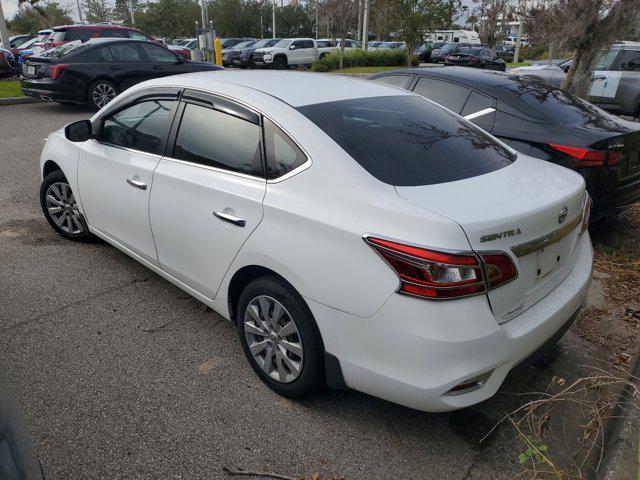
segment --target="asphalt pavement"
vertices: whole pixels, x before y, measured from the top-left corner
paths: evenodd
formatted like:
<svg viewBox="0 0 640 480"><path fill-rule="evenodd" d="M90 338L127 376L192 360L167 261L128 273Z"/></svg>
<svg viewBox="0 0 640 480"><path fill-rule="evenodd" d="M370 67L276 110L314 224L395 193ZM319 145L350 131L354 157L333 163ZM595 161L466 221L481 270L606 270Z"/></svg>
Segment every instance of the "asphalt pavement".
<svg viewBox="0 0 640 480"><path fill-rule="evenodd" d="M477 443L505 407L503 394L481 406L452 414L428 414L407 409L353 391L328 391L308 400L292 401L277 396L260 382L245 360L234 326L200 303L111 246L103 243L85 244L70 242L56 235L43 218L38 201L40 151L47 133L92 114L80 108L43 103L0 107L0 388L10 388L23 406L47 479L205 479L228 478L222 467L268 471L296 477L315 473L349 479L485 478L513 477L516 453L510 450L497 460L493 456L512 436L499 434L491 449L480 449ZM546 368L544 381L571 359L565 351ZM535 382L528 376L510 389L535 388Z"/></svg>

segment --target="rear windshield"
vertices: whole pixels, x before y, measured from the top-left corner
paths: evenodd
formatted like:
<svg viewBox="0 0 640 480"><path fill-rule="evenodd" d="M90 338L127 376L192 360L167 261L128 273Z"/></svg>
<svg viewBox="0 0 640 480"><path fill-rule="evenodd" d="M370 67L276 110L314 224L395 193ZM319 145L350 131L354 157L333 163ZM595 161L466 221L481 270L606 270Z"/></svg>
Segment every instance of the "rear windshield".
<svg viewBox="0 0 640 480"><path fill-rule="evenodd" d="M45 57L58 59L70 54L81 50L87 48L87 44L82 43L78 40L69 42L54 48L46 51L39 55L41 57Z"/></svg>
<svg viewBox="0 0 640 480"><path fill-rule="evenodd" d="M554 122L567 123L582 123L591 119L600 117L603 112L597 107L571 94L550 85L535 80L521 79L521 80L498 87L495 93L511 106L532 117Z"/></svg>
<svg viewBox="0 0 640 480"><path fill-rule="evenodd" d="M439 106L422 98L410 95L354 99L299 107L298 110L325 132L367 171L382 182L397 186L428 185L456 181L492 172L507 166L515 160L515 156L482 130Z"/></svg>

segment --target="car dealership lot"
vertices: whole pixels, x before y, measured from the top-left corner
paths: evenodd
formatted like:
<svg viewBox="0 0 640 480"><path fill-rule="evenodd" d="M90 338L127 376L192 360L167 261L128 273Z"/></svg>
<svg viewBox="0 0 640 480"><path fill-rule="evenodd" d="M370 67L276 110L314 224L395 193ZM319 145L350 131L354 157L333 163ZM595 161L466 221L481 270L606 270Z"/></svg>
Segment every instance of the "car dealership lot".
<svg viewBox="0 0 640 480"><path fill-rule="evenodd" d="M40 181L37 163L45 135L69 122L91 116L86 110L47 103L0 107L0 130L13 133L0 137L2 187L0 194L0 362L7 381L24 407L48 478L224 478L222 466L264 470L294 476L314 473L349 478L425 478L470 478L490 470L494 478L511 478L518 470L512 435L503 430L482 450L476 443L515 399L503 394L475 408L451 414L424 414L353 392L327 392L311 400L289 401L272 393L255 376L245 360L234 327L204 306L106 243L83 245L66 241L54 233L41 215L37 192ZM504 388L516 393L542 389L554 374L569 378L581 373L577 367L593 350L591 345L570 332L548 366L536 376L530 370Z"/></svg>

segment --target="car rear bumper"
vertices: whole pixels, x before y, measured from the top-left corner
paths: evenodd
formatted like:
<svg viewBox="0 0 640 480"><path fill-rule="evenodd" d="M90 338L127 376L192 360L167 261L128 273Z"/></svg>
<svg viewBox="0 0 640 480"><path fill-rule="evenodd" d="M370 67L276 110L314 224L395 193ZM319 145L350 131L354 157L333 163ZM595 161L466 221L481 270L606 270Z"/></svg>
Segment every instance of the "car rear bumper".
<svg viewBox="0 0 640 480"><path fill-rule="evenodd" d="M573 270L561 284L540 301L513 319L503 324L497 323L485 296L480 296L444 302L435 302L397 294L393 294L379 311L370 318L359 317L307 300L321 331L326 351L338 358L345 384L349 387L414 409L437 412L462 408L484 401L495 394L510 371L562 332L577 314L585 300L591 277L593 253L589 236L585 235L580 242L577 262ZM449 393L453 387L484 374L490 374L482 387L456 394Z"/></svg>
<svg viewBox="0 0 640 480"><path fill-rule="evenodd" d="M593 204L591 215L591 221L597 221L601 219L606 218L621 212L633 204L640 201L640 177L630 180L623 184L619 185L614 185L608 177L605 177L606 172L598 172L592 171L582 172L587 184L587 190L591 193Z"/></svg>
<svg viewBox="0 0 640 480"><path fill-rule="evenodd" d="M21 88L25 96L35 97L47 100L61 101L65 102L84 103L84 95L80 96L78 91L72 93L68 90L61 87L63 86L57 81L49 79L29 79L21 76L20 82Z"/></svg>

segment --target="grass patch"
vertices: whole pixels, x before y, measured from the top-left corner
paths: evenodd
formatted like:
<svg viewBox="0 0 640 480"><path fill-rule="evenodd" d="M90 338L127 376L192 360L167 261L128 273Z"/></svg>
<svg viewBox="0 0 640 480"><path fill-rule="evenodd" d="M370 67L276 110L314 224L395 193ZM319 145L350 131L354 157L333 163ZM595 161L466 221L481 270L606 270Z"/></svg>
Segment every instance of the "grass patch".
<svg viewBox="0 0 640 480"><path fill-rule="evenodd" d="M515 67L528 66L532 63L529 61L521 61L523 62L519 62L515 63L513 62L507 63L508 68L509 67Z"/></svg>
<svg viewBox="0 0 640 480"><path fill-rule="evenodd" d="M397 69L402 67L392 66L383 66L379 67L355 67L347 68L340 70L336 70L330 73L354 73L371 74L383 71Z"/></svg>
<svg viewBox="0 0 640 480"><path fill-rule="evenodd" d="M19 81L15 80L16 81L0 81L0 98L19 97L23 96L22 90L20 89L20 85Z"/></svg>

